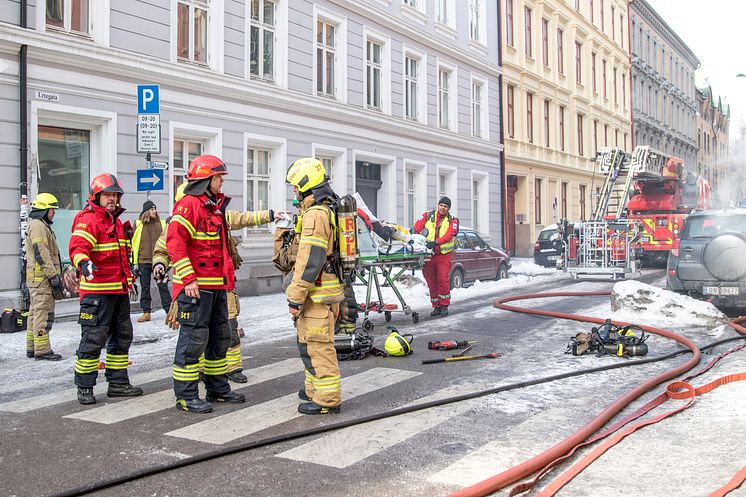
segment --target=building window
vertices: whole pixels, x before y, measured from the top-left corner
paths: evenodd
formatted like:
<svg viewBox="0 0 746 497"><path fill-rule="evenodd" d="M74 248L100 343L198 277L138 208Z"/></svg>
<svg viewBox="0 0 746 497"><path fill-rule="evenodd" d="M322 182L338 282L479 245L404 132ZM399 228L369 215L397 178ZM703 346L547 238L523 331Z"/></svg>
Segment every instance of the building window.
<svg viewBox="0 0 746 497"><path fill-rule="evenodd" d="M619 145L619 130L615 130L615 147L618 147Z"/></svg>
<svg viewBox="0 0 746 497"><path fill-rule="evenodd" d="M620 13L619 17L620 21L620 44L623 49L624 47L624 15Z"/></svg>
<svg viewBox="0 0 746 497"><path fill-rule="evenodd" d="M595 23L594 22L594 2L593 0L589 0L589 10L590 16L589 16L591 24Z"/></svg>
<svg viewBox="0 0 746 497"><path fill-rule="evenodd" d="M576 77L576 83L582 84L582 44L576 41L575 44L575 55Z"/></svg>
<svg viewBox="0 0 746 497"><path fill-rule="evenodd" d="M455 125L455 111L454 107L455 99L452 93L454 91L453 78L454 72L450 69L439 66L438 73L438 123L441 128L454 129Z"/></svg>
<svg viewBox="0 0 746 497"><path fill-rule="evenodd" d="M605 11L604 13L605 8L604 4L604 0L600 0L600 16L601 32L603 33L605 29Z"/></svg>
<svg viewBox="0 0 746 497"><path fill-rule="evenodd" d="M180 0L177 5L177 56L179 60L204 64L208 64L208 26L209 0Z"/></svg>
<svg viewBox="0 0 746 497"><path fill-rule="evenodd" d="M577 118L577 144L578 148L577 151L579 156L584 156L583 137L583 115L578 113Z"/></svg>
<svg viewBox="0 0 746 497"><path fill-rule="evenodd" d="M472 80L472 135L477 137L484 138L486 137L486 116L484 104L484 87L485 83L481 81Z"/></svg>
<svg viewBox="0 0 746 497"><path fill-rule="evenodd" d="M623 73L621 82L622 84L622 100L623 108L626 109L626 74L624 74ZM665 108L665 103L664 105L664 110Z"/></svg>
<svg viewBox="0 0 746 497"><path fill-rule="evenodd" d="M84 206L90 180L91 156L91 130L46 126L38 125L38 154L39 164L38 191L50 193L56 196L62 209L71 211L70 222L75 211L79 211Z"/></svg>
<svg viewBox="0 0 746 497"><path fill-rule="evenodd" d="M407 53L404 60L405 69L404 74L405 106L405 118L424 122L425 118L425 101L424 103L426 85L424 79L426 72L420 68L427 66L424 61L424 56L420 57Z"/></svg>
<svg viewBox="0 0 746 497"><path fill-rule="evenodd" d="M271 0L252 0L250 10L250 65L249 72L251 77L270 81L274 80L275 27L276 25L275 2Z"/></svg>
<svg viewBox="0 0 746 497"><path fill-rule="evenodd" d="M576 0L574 1L575 5L575 10L579 12L580 10L580 0Z"/></svg>
<svg viewBox="0 0 746 497"><path fill-rule="evenodd" d="M382 64L381 58L382 48L381 44L368 40L366 44L366 100L368 108L372 108L377 110L381 110L381 86Z"/></svg>
<svg viewBox="0 0 746 497"><path fill-rule="evenodd" d="M608 147L608 125L605 124L604 127L604 146L607 147Z"/></svg>
<svg viewBox="0 0 746 497"><path fill-rule="evenodd" d="M530 8L526 7L524 8L525 26L525 41L524 39L525 47L525 52L528 57L532 57L532 12Z"/></svg>
<svg viewBox="0 0 746 497"><path fill-rule="evenodd" d="M565 107L560 105L559 110L559 134L560 150L565 152Z"/></svg>
<svg viewBox="0 0 746 497"><path fill-rule="evenodd" d="M628 134L626 133L624 133L624 149L626 150L628 146Z"/></svg>
<svg viewBox="0 0 746 497"><path fill-rule="evenodd" d="M586 217L586 185L579 185L579 193L580 215L580 219L585 221Z"/></svg>
<svg viewBox="0 0 746 497"><path fill-rule="evenodd" d="M534 139L533 130L533 93L527 92L526 99L526 115L527 137L529 143L533 143Z"/></svg>
<svg viewBox="0 0 746 497"><path fill-rule="evenodd" d="M482 19L483 15L483 9L481 4L483 0L469 0L469 9L470 31L470 38L475 41L482 41L483 39Z"/></svg>
<svg viewBox="0 0 746 497"><path fill-rule="evenodd" d="M541 225L542 216L541 201L541 196L542 180L535 177L534 192L534 202L535 220L535 224Z"/></svg>
<svg viewBox="0 0 746 497"><path fill-rule="evenodd" d="M602 78L603 92L603 96L605 99L608 97L607 92L607 62L606 60L602 60Z"/></svg>
<svg viewBox="0 0 746 497"><path fill-rule="evenodd" d="M545 147L550 148L550 103L548 99L544 99L544 143Z"/></svg>
<svg viewBox="0 0 746 497"><path fill-rule="evenodd" d="M247 202L246 209L252 211L267 210L269 203L270 167L270 151L266 149L251 148L247 148L246 153L246 196Z"/></svg>
<svg viewBox="0 0 746 497"><path fill-rule="evenodd" d="M563 35L564 33L562 29L557 29L557 67L559 74L564 74L564 58Z"/></svg>
<svg viewBox="0 0 746 497"><path fill-rule="evenodd" d="M515 138L515 113L514 98L515 88L511 85L507 85L506 97L507 103L506 105L507 109L507 131L510 138Z"/></svg>
<svg viewBox="0 0 746 497"><path fill-rule="evenodd" d="M613 4L611 7L611 22L612 40L616 41L615 40L615 8Z"/></svg>
<svg viewBox="0 0 746 497"><path fill-rule="evenodd" d="M614 91L613 89L614 97L614 104L618 106L618 101L617 80L617 67L613 68L613 85Z"/></svg>
<svg viewBox="0 0 746 497"><path fill-rule="evenodd" d="M597 72L597 68L596 63L597 55L596 53L592 53L592 87L594 94L597 94L597 78L596 74Z"/></svg>
<svg viewBox="0 0 746 497"><path fill-rule="evenodd" d="M542 58L544 66L549 66L549 43L548 38L549 24L549 20L545 18L542 18Z"/></svg>
<svg viewBox="0 0 746 497"><path fill-rule="evenodd" d="M567 219L568 217L567 202L568 182L561 182L561 219Z"/></svg>
<svg viewBox="0 0 746 497"><path fill-rule="evenodd" d="M507 45L513 47L514 45L514 21L513 4L513 0L506 0L506 41Z"/></svg>
<svg viewBox="0 0 746 497"><path fill-rule="evenodd" d="M90 35L90 21L89 0L46 0L46 26L78 34Z"/></svg>
<svg viewBox="0 0 746 497"><path fill-rule="evenodd" d="M438 181L437 189L439 198L443 196L448 196L452 201L452 210L456 209L457 205L457 197L456 193L457 185L456 178L457 180L457 171L455 168L446 166L439 166L437 175Z"/></svg>
<svg viewBox="0 0 746 497"><path fill-rule="evenodd" d="M477 231L481 231L480 220L480 199L479 190L480 185L478 180L472 180L472 223L473 229Z"/></svg>
<svg viewBox="0 0 746 497"><path fill-rule="evenodd" d="M406 170L406 187L407 209L405 223L406 226L411 227L414 225L416 213L415 211L416 205L416 197L415 174L415 170Z"/></svg>
<svg viewBox="0 0 746 497"><path fill-rule="evenodd" d="M198 156L203 154L205 146L203 141L192 140L179 138L174 138L173 143L173 164L172 191L174 196L171 201L175 201L175 196L177 188L180 184L186 180L186 175L191 161Z"/></svg>
<svg viewBox="0 0 746 497"><path fill-rule="evenodd" d="M316 29L316 65L317 77L316 88L317 94L335 97L336 93L335 78L336 68L336 38L337 26L322 19L318 19Z"/></svg>
<svg viewBox="0 0 746 497"><path fill-rule="evenodd" d="M593 132L594 148L592 152L595 153L598 149L598 120L594 120L593 123Z"/></svg>

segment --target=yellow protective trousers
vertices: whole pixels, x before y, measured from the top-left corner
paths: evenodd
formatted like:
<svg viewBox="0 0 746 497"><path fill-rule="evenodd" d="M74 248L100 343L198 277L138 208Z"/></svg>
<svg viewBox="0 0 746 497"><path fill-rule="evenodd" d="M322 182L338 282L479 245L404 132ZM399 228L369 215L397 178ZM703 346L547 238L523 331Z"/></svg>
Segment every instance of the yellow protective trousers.
<svg viewBox="0 0 746 497"><path fill-rule="evenodd" d="M50 352L52 350L49 337L49 333L54 322L54 316L55 304L50 283L48 279L44 280L29 288L30 296L30 307L27 325L26 342L26 347L27 353L37 356Z"/></svg>
<svg viewBox="0 0 746 497"><path fill-rule="evenodd" d="M327 407L337 406L341 404L341 377L336 352L334 346L334 331L335 317L339 311L339 303L329 304L316 303L307 298L296 322L298 344L300 355L305 367L305 391L309 398L316 404Z"/></svg>
<svg viewBox="0 0 746 497"><path fill-rule="evenodd" d="M244 370L241 352L241 343L238 328L239 328L237 318L240 313L240 302L238 297L234 291L227 292L228 306L228 318L231 330L231 334L230 345L226 353L227 365L227 373L240 372Z"/></svg>

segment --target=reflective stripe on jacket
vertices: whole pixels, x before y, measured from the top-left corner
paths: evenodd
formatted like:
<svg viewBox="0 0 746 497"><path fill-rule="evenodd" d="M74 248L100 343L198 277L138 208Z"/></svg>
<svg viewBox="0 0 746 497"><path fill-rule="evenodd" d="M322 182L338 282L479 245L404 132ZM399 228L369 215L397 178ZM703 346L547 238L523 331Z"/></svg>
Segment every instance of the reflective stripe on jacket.
<svg viewBox="0 0 746 497"><path fill-rule="evenodd" d="M76 269L82 261L90 260L97 268L91 281L81 275L80 280L80 298L90 293L119 294L126 294L133 281L129 263L129 253L132 244L125 234L123 225L119 217L125 211L122 207L112 215L109 211L90 201L86 207L75 216L72 225L72 233L69 244L69 257Z"/></svg>
<svg viewBox="0 0 746 497"><path fill-rule="evenodd" d="M436 209L425 213L418 219L414 226L414 230L418 233L422 232L423 228L427 229L427 241L436 241L436 247L434 252L437 254L445 254L454 250L454 238L459 229L459 223L458 219L448 214L442 219Z"/></svg>
<svg viewBox="0 0 746 497"><path fill-rule="evenodd" d="M286 291L288 301L297 305L302 305L308 298L317 303L330 303L344 301L343 288L338 276L329 267L329 258L334 252L336 240L335 233L336 228L335 215L326 204L315 204L314 195L310 195L302 201L297 225L300 236L296 236L292 242L298 244L297 257L295 262L293 279Z"/></svg>
<svg viewBox="0 0 746 497"><path fill-rule="evenodd" d="M26 282L31 286L36 286L44 280L51 277L60 275L61 269L60 252L56 241L56 237L50 226L43 219L32 219L28 224L26 231Z"/></svg>
<svg viewBox="0 0 746 497"><path fill-rule="evenodd" d="M175 204L172 217L167 227L166 244L169 258L173 265L173 283L172 294L175 299L186 284L196 281L201 289L210 290L233 290L235 286L234 268L227 245L228 227L224 214L225 209L230 199L222 194L218 194L216 201L212 201L204 194L197 196L187 194Z"/></svg>
<svg viewBox="0 0 746 497"><path fill-rule="evenodd" d="M146 223L144 223L138 219L135 223L134 234L132 238L132 242L133 264L138 264L140 259L139 255L141 242L142 238L142 233ZM158 237L162 236L166 229L166 224L165 220L160 220L161 229L161 233Z"/></svg>

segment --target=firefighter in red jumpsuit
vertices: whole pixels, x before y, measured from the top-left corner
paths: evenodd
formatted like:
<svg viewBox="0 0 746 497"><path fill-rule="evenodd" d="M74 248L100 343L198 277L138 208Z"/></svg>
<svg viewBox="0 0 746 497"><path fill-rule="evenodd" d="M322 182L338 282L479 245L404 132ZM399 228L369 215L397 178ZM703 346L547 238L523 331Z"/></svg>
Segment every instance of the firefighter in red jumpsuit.
<svg viewBox="0 0 746 497"><path fill-rule="evenodd" d="M212 155L202 155L191 161L187 176L188 183L184 190L185 195L174 205L173 214L167 230L166 243L168 254L173 266L173 282L172 295L178 306L177 320L181 324L174 358L173 375L177 409L192 412L205 413L213 411L211 402L245 403L244 395L231 391L227 376L227 362L226 355L231 339L231 330L228 318L227 292L233 290L235 285L234 267L228 246L230 228L225 214L230 198L222 194L223 175L227 174L227 168L221 159ZM204 369L206 401L199 398L198 389L200 367L199 358L204 353Z"/></svg>
<svg viewBox="0 0 746 497"><path fill-rule="evenodd" d="M128 233L131 229L129 222L123 224L119 218L124 211L120 204L123 191L121 184L113 174L104 173L94 178L90 186L90 194L87 206L74 217L69 245L69 258L80 273L80 312L78 321L81 325L82 333L75 365L75 383L78 388L77 396L80 404L93 404L97 401L92 391L97 379L100 353L103 346L107 348L105 378L109 384L107 393L108 397L125 397L142 395L143 389L130 385L128 375L128 352L134 335L130 315L129 287L133 284L129 254L131 247Z"/></svg>
<svg viewBox="0 0 746 497"><path fill-rule="evenodd" d="M459 229L459 220L448 213L452 204L448 197L442 197L438 203L437 209L426 212L417 220L414 226L414 231L426 237L427 241L426 246L433 251L433 255L423 268L423 273L428 285L433 310L430 316L447 316L450 302L450 286L449 275L454 244L454 239Z"/></svg>

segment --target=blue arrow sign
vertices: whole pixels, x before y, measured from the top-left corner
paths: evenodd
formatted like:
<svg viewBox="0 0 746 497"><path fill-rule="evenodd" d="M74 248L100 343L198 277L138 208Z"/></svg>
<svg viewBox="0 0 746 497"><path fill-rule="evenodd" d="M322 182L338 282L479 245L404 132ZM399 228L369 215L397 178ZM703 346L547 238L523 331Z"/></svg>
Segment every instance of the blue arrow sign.
<svg viewBox="0 0 746 497"><path fill-rule="evenodd" d="M137 114L159 114L159 85L156 84L152 85L137 85L137 97L138 101L137 110Z"/></svg>
<svg viewBox="0 0 746 497"><path fill-rule="evenodd" d="M136 171L137 175L137 191L160 191L164 189L164 170L141 169Z"/></svg>

